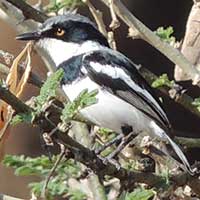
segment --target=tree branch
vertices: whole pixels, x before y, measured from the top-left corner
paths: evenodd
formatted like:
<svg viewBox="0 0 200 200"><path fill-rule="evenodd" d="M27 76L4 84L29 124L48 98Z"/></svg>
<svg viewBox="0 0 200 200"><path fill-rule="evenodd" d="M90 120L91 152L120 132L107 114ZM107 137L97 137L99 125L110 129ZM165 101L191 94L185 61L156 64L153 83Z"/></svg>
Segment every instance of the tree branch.
<svg viewBox="0 0 200 200"><path fill-rule="evenodd" d="M35 9L24 1L22 0L5 0L10 3L16 7L21 10L25 18L25 20L28 19L32 19L38 22L43 22L48 18L44 13L40 11Z"/></svg>
<svg viewBox="0 0 200 200"><path fill-rule="evenodd" d="M180 137L176 137L174 138L175 142L179 143L181 146L186 146L188 148L200 148L200 139L198 138L188 138Z"/></svg>
<svg viewBox="0 0 200 200"><path fill-rule="evenodd" d="M105 163L103 158L97 155L93 151L79 143L73 139L66 133L64 133L58 130L53 134L52 139L59 144L63 144L67 148L68 148L73 155L75 160L80 162L92 170L101 177L107 175L117 178L125 184L131 186L135 184L136 182L148 184L150 186L154 186L159 183L166 180L164 178L153 173L134 171L132 171L122 168L119 169L116 165L110 162ZM0 96L4 101L8 103L18 112L28 112L32 109L22 102L4 87L0 86ZM180 176L175 175L170 177L170 180L175 187L190 184L190 185L198 195L200 195L200 191L195 188L200 186L200 181L197 177L193 177L184 172ZM49 124L47 128L52 127L52 123L51 125L49 121L50 120L43 119L41 124L41 120L36 120L37 125L43 130L44 129L43 125L45 124ZM44 120L46 121L44 124Z"/></svg>
<svg viewBox="0 0 200 200"><path fill-rule="evenodd" d="M26 113L32 110L30 107L25 104L9 91L7 88L0 85L0 99L1 99L14 108L17 113Z"/></svg>
<svg viewBox="0 0 200 200"><path fill-rule="evenodd" d="M132 29L137 29L140 33L143 39L153 46L157 49L174 63L183 69L183 71L189 75L193 82L193 84L198 84L200 80L200 73L195 66L188 61L182 53L168 44L168 43L164 42L157 36L131 13L121 2L120 0L114 0L113 3L114 9L117 15ZM108 0L100 0L108 7L110 6Z"/></svg>

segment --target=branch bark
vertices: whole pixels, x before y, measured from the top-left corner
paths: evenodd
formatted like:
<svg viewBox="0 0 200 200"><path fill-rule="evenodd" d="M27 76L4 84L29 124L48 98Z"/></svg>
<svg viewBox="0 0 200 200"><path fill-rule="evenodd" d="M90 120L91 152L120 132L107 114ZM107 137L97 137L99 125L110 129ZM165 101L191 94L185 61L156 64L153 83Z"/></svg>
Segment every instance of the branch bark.
<svg viewBox="0 0 200 200"><path fill-rule="evenodd" d="M0 99L1 99L13 107L17 113L26 113L32 110L30 107L25 104L9 91L6 87L0 86Z"/></svg>
<svg viewBox="0 0 200 200"><path fill-rule="evenodd" d="M8 0L6 1L10 3L22 11L23 14L25 18L25 20L30 19L32 19L38 22L42 22L41 23L45 21L48 17L42 12L38 10L34 9L34 8L24 1L20 0Z"/></svg>
<svg viewBox="0 0 200 200"><path fill-rule="evenodd" d="M87 167L91 169L98 175L101 177L108 175L119 179L120 181L129 186L133 186L136 182L149 184L149 186L153 186L166 180L164 178L153 173L135 171L131 171L124 168L119 168L114 164L110 162L104 162L104 159L97 155L93 151L86 147L76 141L66 133L64 133L58 130L53 134L52 139L59 144L63 144L73 154L73 158L77 161L81 162L83 164ZM169 177L175 187L181 186L189 184L196 193L196 194L200 196L200 189L199 191L200 184L200 180L196 177L191 176L184 172L178 176L177 175ZM19 112L27 112L31 110L31 108L22 102L5 88L0 85L0 98L4 97L3 100L12 106L15 111ZM37 125L43 130L42 124L48 124L49 124L48 128L53 125L46 119L43 119L41 125L40 121L36 121ZM47 122L44 123L44 120Z"/></svg>

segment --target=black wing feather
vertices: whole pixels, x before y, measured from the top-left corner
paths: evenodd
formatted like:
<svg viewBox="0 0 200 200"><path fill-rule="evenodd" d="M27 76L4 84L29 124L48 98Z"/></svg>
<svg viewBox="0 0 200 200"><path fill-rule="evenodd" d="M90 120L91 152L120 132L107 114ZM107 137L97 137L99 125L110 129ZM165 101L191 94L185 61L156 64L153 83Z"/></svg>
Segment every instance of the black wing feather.
<svg viewBox="0 0 200 200"><path fill-rule="evenodd" d="M110 92L129 103L148 116L153 119L161 126L164 128L170 128L171 126L163 110L159 100L154 93L152 89L146 81L139 73L132 62L126 57L119 53L114 54L106 51L96 51L83 57L83 64L86 70L89 77L95 82L102 86ZM137 84L141 89L145 89L157 103L157 105L149 99L141 92L135 90L131 87L122 79L120 77L113 80L113 78L108 74L100 72L97 72L94 68L91 63L98 63L105 66L110 67L114 67L122 68L135 84Z"/></svg>

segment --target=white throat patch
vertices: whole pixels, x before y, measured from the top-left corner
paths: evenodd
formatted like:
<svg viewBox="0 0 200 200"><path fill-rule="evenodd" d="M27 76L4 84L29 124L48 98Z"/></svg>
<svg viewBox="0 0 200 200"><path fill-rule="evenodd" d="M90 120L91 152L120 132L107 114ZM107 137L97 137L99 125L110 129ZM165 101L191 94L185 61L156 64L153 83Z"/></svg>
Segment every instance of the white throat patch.
<svg viewBox="0 0 200 200"><path fill-rule="evenodd" d="M74 56L79 55L83 53L86 53L91 51L98 50L102 48L101 45L96 42L92 41L87 41L81 44L70 42L64 42L64 41L51 38L44 38L46 39L42 39L37 42L38 45L47 52L47 53L52 59L56 66L69 59Z"/></svg>

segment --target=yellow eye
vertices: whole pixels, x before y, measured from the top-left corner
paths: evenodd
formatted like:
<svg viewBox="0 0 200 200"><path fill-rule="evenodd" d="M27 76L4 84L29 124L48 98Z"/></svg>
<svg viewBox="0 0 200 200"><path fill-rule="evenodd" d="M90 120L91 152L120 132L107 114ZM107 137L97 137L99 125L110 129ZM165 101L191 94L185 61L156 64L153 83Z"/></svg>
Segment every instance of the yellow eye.
<svg viewBox="0 0 200 200"><path fill-rule="evenodd" d="M56 30L56 35L59 36L59 37L64 35L65 33L65 31L63 29L59 28Z"/></svg>

